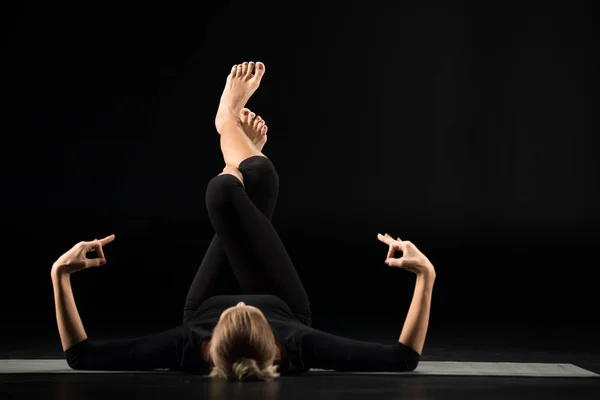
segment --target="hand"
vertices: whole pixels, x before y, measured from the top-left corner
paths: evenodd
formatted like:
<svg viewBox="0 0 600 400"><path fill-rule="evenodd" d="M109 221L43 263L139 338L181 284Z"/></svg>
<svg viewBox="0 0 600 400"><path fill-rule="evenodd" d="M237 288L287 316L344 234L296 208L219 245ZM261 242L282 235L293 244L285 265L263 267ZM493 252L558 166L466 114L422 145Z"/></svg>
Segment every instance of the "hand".
<svg viewBox="0 0 600 400"><path fill-rule="evenodd" d="M78 243L60 257L54 264L52 268L53 272L59 269L63 272L71 273L92 267L96 267L104 265L107 262L102 247L116 239L114 234L104 238L104 239ZM96 258L88 258L86 254L95 252L97 256Z"/></svg>
<svg viewBox="0 0 600 400"><path fill-rule="evenodd" d="M426 256L410 241L403 241L398 237L395 241L391 236L386 233L385 235L378 234L378 239L389 246L388 253L385 262L388 266L402 268L417 274L431 273L436 274L433 266ZM398 258L394 258L397 251L401 252L402 256Z"/></svg>

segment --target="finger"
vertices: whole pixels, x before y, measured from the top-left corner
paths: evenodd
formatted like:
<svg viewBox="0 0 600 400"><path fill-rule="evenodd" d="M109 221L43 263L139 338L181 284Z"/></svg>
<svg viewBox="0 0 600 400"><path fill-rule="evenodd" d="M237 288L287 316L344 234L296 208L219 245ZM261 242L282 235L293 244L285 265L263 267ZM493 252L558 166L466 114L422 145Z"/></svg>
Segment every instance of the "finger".
<svg viewBox="0 0 600 400"><path fill-rule="evenodd" d="M103 255L102 247L99 241L96 238L96 240L89 242L85 242L84 250L85 254L95 252Z"/></svg>
<svg viewBox="0 0 600 400"><path fill-rule="evenodd" d="M100 259L105 259L105 256L103 252L103 247L100 242L101 241L97 241L92 244L90 252L91 251L95 251Z"/></svg>
<svg viewBox="0 0 600 400"><path fill-rule="evenodd" d="M377 234L379 235L377 236L380 241L389 245L395 242L392 238L389 238L381 234Z"/></svg>
<svg viewBox="0 0 600 400"><path fill-rule="evenodd" d="M393 258L396 252L396 247L392 243L389 247L388 252L386 258L387 259Z"/></svg>
<svg viewBox="0 0 600 400"><path fill-rule="evenodd" d="M397 251L405 252L406 246L404 242L400 241L395 241L394 244L396 248Z"/></svg>
<svg viewBox="0 0 600 400"><path fill-rule="evenodd" d="M115 234L112 234L108 236L100 240L99 239L99 243L103 246L104 246L112 242L115 238Z"/></svg>
<svg viewBox="0 0 600 400"><path fill-rule="evenodd" d="M392 267L396 267L401 268L403 267L404 260L401 258L387 258L385 262L388 266Z"/></svg>
<svg viewBox="0 0 600 400"><path fill-rule="evenodd" d="M86 259L85 262L86 268L94 267L98 267L106 264L107 261L105 259L101 258L96 258L92 259Z"/></svg>
<svg viewBox="0 0 600 400"><path fill-rule="evenodd" d="M393 239L387 232L385 235L387 238ZM396 240L398 241L402 241L400 237L396 237L398 238Z"/></svg>
<svg viewBox="0 0 600 400"><path fill-rule="evenodd" d="M406 249L405 244L402 242L395 241L391 246L394 250L395 251L391 252L389 257L393 257L399 250L403 255L405 253Z"/></svg>

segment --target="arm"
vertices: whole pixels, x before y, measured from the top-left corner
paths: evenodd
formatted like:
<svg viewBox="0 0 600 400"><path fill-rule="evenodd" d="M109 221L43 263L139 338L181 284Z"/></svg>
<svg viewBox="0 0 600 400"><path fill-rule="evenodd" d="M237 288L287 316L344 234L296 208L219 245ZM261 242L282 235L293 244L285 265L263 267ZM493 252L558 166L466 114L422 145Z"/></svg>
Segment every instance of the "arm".
<svg viewBox="0 0 600 400"><path fill-rule="evenodd" d="M51 271L51 275L54 291L55 307L57 323L63 351L65 351L87 339L87 335L77 309L71 286L70 275L65 270L65 268L55 264Z"/></svg>
<svg viewBox="0 0 600 400"><path fill-rule="evenodd" d="M81 370L151 370L160 368L179 369L185 366L202 367L202 360L195 355L193 340L190 340L189 330L184 326L139 338L104 341L89 341L77 308L71 287L70 274L87 268L106 264L102 246L113 240L114 235L102 240L91 242L80 242L56 261L51 270L51 275L54 291L57 324L63 349L70 368ZM87 259L86 254L94 250L100 257L93 259Z"/></svg>
<svg viewBox="0 0 600 400"><path fill-rule="evenodd" d="M53 265L51 271L51 276L53 285L57 323L63 349L65 351L88 338L78 312L71 287L70 274L85 269L92 267L97 267L106 264L106 260L104 256L103 246L113 241L115 237L112 235L100 240L95 240L92 242L80 242L74 246L60 257ZM98 256L97 258L87 258L87 253L95 252Z"/></svg>
<svg viewBox="0 0 600 400"><path fill-rule="evenodd" d="M413 297L404 324L401 334L398 341L403 344L409 347L421 355L424 344L428 328L433 286L435 279L435 271L431 273L423 273L417 275Z"/></svg>
<svg viewBox="0 0 600 400"><path fill-rule="evenodd" d="M399 340L399 342L409 347L419 354L423 353L422 352L428 328L430 313L432 292L436 274L434 267L427 257L410 241L395 240L387 234L383 235L379 234L378 239L382 242L388 244L389 248L386 260L386 264L392 267L401 268L416 274L416 280L414 293ZM398 258L394 258L394 254L398 251L402 252L402 256Z"/></svg>
<svg viewBox="0 0 600 400"><path fill-rule="evenodd" d="M419 354L409 347L401 343L391 344L386 344L357 340L339 336L303 326L298 334L299 357L299 369L304 370L315 368L339 371L358 371L381 372L392 371L396 372L411 371L417 367L420 358Z"/></svg>
<svg viewBox="0 0 600 400"><path fill-rule="evenodd" d="M207 370L207 364L202 358L200 351L196 351L187 327L183 325L176 328L138 338L115 339L103 341L86 339L65 351L65 355L68 365L74 370L120 371L134 371L164 369L170 369L177 370L186 369Z"/></svg>
<svg viewBox="0 0 600 400"><path fill-rule="evenodd" d="M301 337L301 357L303 367L307 369L314 368L332 369L338 371L413 371L417 367L423 347L428 327L432 290L435 277L435 270L417 275L416 283L412 301L397 345L388 345L345 338L308 328Z"/></svg>
<svg viewBox="0 0 600 400"><path fill-rule="evenodd" d="M306 327L299 334L299 349L300 357L299 364L300 369L320 368L341 371L412 371L417 367L423 347L428 327L431 303L432 290L435 279L435 269L426 257L410 242L404 242L399 239L394 241L388 234L378 236L379 240L390 246L386 260L386 264L393 267L403 268L416 274L416 283L412 301L398 343L392 345L354 340L333 335ZM399 258L392 258L397 250L404 254Z"/></svg>

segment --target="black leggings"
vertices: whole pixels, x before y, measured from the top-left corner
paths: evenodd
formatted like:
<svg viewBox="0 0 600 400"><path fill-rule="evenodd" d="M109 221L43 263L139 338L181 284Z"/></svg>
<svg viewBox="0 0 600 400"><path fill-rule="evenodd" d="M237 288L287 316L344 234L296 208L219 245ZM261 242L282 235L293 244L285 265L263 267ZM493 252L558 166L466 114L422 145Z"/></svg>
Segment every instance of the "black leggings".
<svg viewBox="0 0 600 400"><path fill-rule="evenodd" d="M244 184L235 176L228 174L219 175L211 179L206 190L206 204L210 220L216 233L197 272L189 290L184 308L184 322L197 309L204 300L212 296L222 294L273 294L285 301L300 321L307 325L311 325L311 311L307 294L294 266L280 238L272 224L271 220L277 199L279 186L279 177L271 161L264 156L253 156L241 162L239 168L244 180Z"/></svg>

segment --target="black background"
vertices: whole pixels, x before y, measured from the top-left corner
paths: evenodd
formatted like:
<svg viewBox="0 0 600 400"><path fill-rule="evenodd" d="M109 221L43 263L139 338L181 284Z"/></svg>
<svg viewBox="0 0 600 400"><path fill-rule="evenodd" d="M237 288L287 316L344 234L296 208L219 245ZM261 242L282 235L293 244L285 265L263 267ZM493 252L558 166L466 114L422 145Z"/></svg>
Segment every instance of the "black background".
<svg viewBox="0 0 600 400"><path fill-rule="evenodd" d="M597 71L592 2L533 3L424 1L390 5L371 1L359 5L305 2L300 6L224 1L217 3L108 4L103 2L23 4L4 11L2 152L5 211L2 292L3 324L17 335L56 335L49 270L54 260L77 242L115 233L118 239L105 250L109 265L73 275L73 288L88 334L151 331L179 324L188 286L213 234L203 201L207 181L222 170L223 162L213 121L222 88L231 64L262 60L268 68L262 85L247 105L266 119L270 129L265 152L277 166L281 181L279 201L273 221L301 275L313 305L316 326L397 337L411 298L414 276L383 264L387 248L375 239L378 231L413 241L433 261L438 273L433 302L430 338L453 343L468 332L474 337L528 337L536 326L549 337L576 339L596 326L597 257L600 192L598 187L596 107Z"/></svg>

